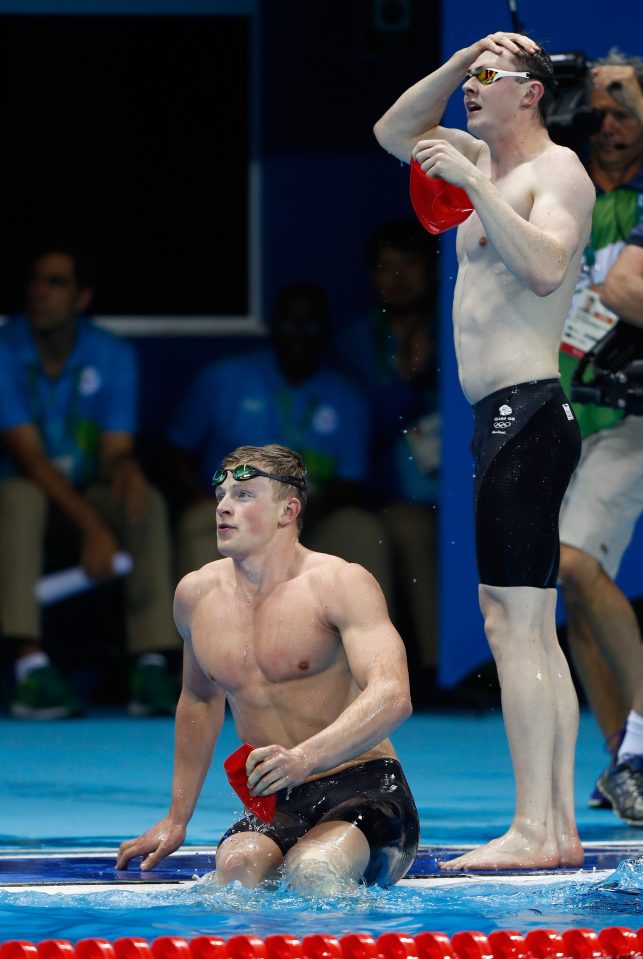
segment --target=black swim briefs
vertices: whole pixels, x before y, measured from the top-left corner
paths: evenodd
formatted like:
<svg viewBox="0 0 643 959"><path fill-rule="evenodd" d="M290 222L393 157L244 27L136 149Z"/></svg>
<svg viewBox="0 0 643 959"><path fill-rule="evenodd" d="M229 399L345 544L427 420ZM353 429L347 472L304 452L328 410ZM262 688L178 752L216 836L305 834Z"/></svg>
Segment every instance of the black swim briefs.
<svg viewBox="0 0 643 959"><path fill-rule="evenodd" d="M557 378L513 385L496 391L474 405L474 434L472 449L475 464L474 503L476 549L480 583L492 586L527 586L545 588L555 587L558 575L560 545L558 531L559 512L563 497L580 455L581 439L576 419Z"/></svg>
<svg viewBox="0 0 643 959"><path fill-rule="evenodd" d="M250 814L235 823L224 835L220 842L237 833L261 832L275 841L284 855L316 824L331 821L341 821L355 824L365 835L371 850L370 859L364 874L364 882L368 885L390 886L404 877L415 857L419 841L419 820L417 810L402 768L397 760L386 758L356 764L327 777L322 777L277 793L276 814L269 824Z"/></svg>

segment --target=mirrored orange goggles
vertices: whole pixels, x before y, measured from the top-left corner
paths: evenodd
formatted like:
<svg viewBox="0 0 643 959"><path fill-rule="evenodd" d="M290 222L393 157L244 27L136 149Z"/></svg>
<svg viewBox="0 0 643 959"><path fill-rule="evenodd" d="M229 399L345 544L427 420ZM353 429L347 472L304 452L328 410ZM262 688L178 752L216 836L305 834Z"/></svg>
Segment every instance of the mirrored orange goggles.
<svg viewBox="0 0 643 959"><path fill-rule="evenodd" d="M508 77L540 80L542 83L552 78L529 72L508 71L486 67L483 67L474 73L470 72L465 75L465 82L475 77L482 85L489 85L504 77Z"/></svg>

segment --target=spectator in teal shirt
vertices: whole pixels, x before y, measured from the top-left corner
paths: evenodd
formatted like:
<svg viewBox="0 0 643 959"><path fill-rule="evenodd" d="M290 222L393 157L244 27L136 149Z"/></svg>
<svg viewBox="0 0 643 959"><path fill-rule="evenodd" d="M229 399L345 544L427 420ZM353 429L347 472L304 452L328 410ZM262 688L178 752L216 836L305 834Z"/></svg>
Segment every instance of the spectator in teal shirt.
<svg viewBox="0 0 643 959"><path fill-rule="evenodd" d="M173 624L170 542L164 501L144 477L135 452L137 373L133 349L85 317L93 296L83 258L73 251L54 247L35 258L28 286L26 313L10 320L0 334L11 359L17 388L13 406L2 415L13 425L4 434L5 448L0 459L0 616L3 639L13 644L16 658L15 685L10 710L16 718L56 718L83 713L83 706L69 689L43 648L40 611L33 591L51 550L78 540L81 565L89 576L102 581L112 577L114 556L121 549L131 553L135 567L125 583L128 650L132 657L130 712L139 715L173 712L176 692L164 655L180 645Z"/></svg>

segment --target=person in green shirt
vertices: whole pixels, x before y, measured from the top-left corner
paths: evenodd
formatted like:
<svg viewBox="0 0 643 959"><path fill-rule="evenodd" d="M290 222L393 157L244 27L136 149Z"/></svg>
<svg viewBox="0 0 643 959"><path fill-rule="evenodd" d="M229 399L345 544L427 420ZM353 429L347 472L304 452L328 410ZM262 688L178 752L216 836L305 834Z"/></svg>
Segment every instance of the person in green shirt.
<svg viewBox="0 0 643 959"><path fill-rule="evenodd" d="M621 410L587 404L573 404L583 437L582 456L563 502L560 519L560 577L567 616L569 646L579 679L613 756L609 767L599 778L589 802L591 806L611 808L627 822L643 826L643 652L639 627L633 608L614 580L643 506L643 417L627 415ZM568 389L578 361L601 328L600 323L615 323L619 318L643 327L643 230L636 225L643 221L643 59L612 54L591 71L591 104L603 113L601 127L591 139L588 170L597 190L590 242L585 250L579 283L564 331L560 361L563 385Z"/></svg>

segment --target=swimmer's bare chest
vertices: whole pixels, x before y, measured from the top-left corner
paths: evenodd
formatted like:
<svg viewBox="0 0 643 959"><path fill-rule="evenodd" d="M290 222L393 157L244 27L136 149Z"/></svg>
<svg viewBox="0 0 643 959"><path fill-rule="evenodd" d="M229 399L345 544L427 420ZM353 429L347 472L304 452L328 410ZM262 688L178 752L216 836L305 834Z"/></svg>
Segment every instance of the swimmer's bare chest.
<svg viewBox="0 0 643 959"><path fill-rule="evenodd" d="M519 312L521 301L535 296L526 289L524 284L510 272L487 235L481 220L476 211L459 227L457 237L457 252L459 261L457 312L457 322L473 325L492 318L493 312L501 306L510 312ZM523 219L528 220L533 203L529 177L522 168L498 180L494 184L504 199Z"/></svg>
<svg viewBox="0 0 643 959"><path fill-rule="evenodd" d="M469 402L475 402L502 387L515 383L554 377L558 375L557 354L564 309L556 309L556 294L547 298L538 297L524 282L512 274L488 237L478 214L474 211L458 230L457 249L459 266L453 306L454 337L462 386ZM522 218L528 219L532 204L532 196L524 173L496 183L503 196Z"/></svg>
<svg viewBox="0 0 643 959"><path fill-rule="evenodd" d="M294 741L298 741L332 721L357 693L339 633L325 618L324 610L313 597L284 584L262 601L247 603L232 589L227 595L204 599L195 612L192 625L193 650L201 669L224 689L238 725L252 728L255 746L259 735L268 742L275 742L275 729L289 730Z"/></svg>

